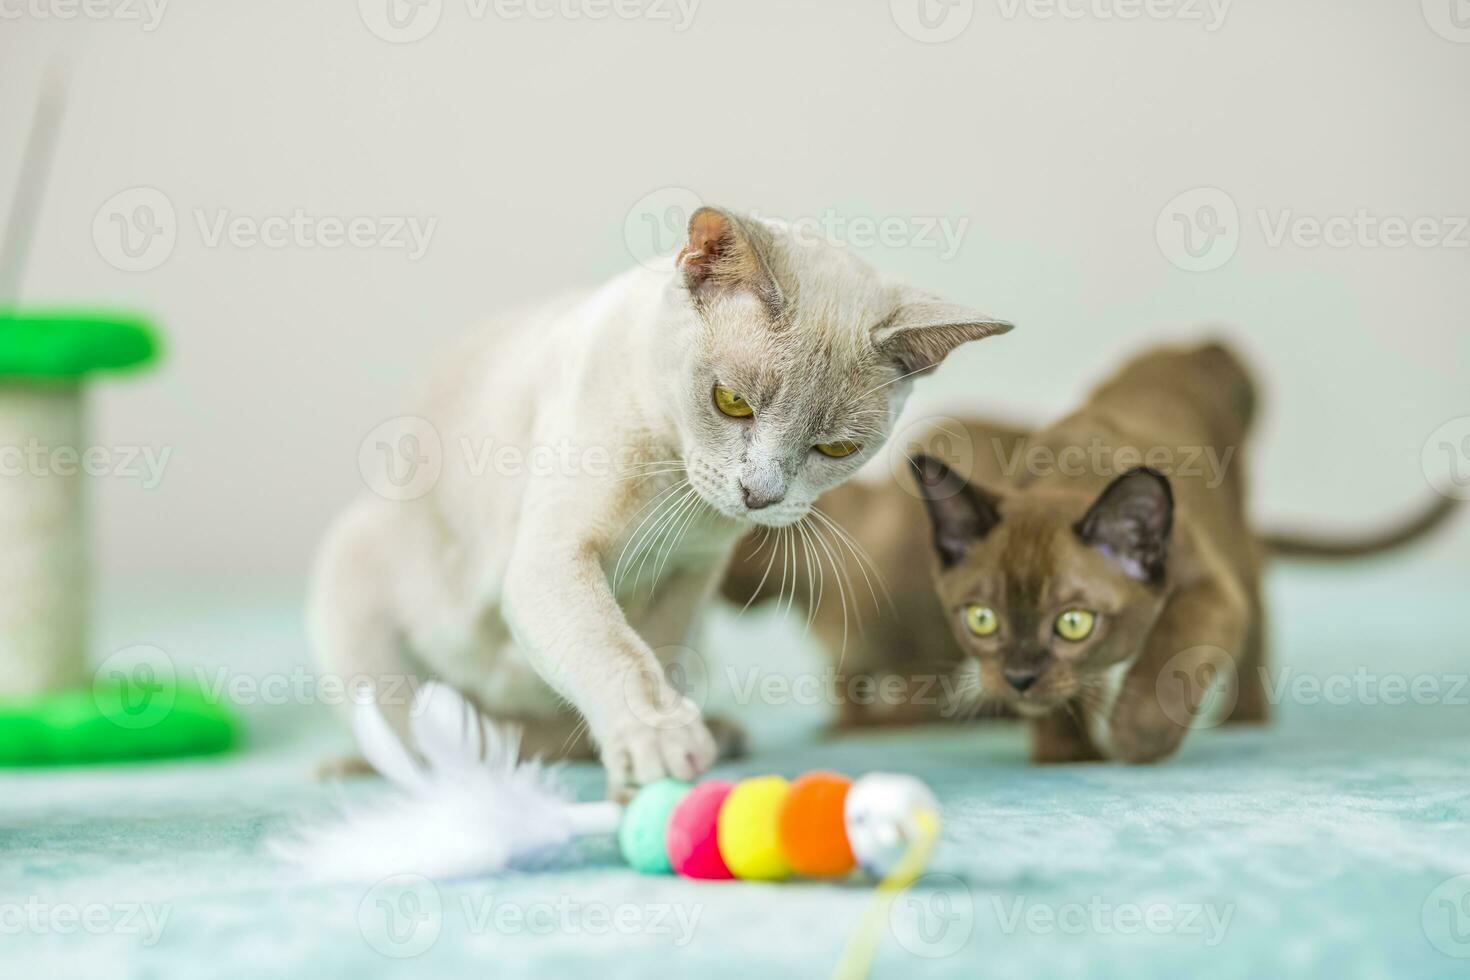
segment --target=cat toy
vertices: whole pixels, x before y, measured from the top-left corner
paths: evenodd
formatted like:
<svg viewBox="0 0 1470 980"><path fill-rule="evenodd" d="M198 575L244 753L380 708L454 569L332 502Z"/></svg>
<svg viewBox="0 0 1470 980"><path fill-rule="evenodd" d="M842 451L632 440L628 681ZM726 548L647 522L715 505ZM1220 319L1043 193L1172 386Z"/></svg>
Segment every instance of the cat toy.
<svg viewBox="0 0 1470 980"><path fill-rule="evenodd" d="M924 783L910 776L877 772L852 780L833 772L810 772L791 781L773 774L734 781L711 779L693 785L668 778L643 787L626 805L613 801L573 802L553 771L536 762L519 762L519 731L489 720L452 687L431 681L418 689L408 717L414 752L389 725L370 696L358 697L353 716L354 733L367 760L399 790L367 811L348 810L325 824L299 828L294 839L276 842L276 852L321 880L370 881L405 872L448 879L534 866L583 837L615 837L622 859L635 871L707 880L778 880L795 875L824 879L843 878L858 869L901 888L920 873L939 832L938 804Z"/></svg>
<svg viewBox="0 0 1470 980"><path fill-rule="evenodd" d="M519 730L492 722L452 687L431 681L417 689L409 715L409 733L418 751L413 751L385 720L369 690L356 699L352 727L364 756L397 790L368 809L347 809L321 823L298 826L292 836L273 840L270 850L318 880L367 883L406 873L445 880L536 866L583 838L615 836L623 860L637 872L707 880L736 879L772 881L798 875L827 881L847 877L857 869L881 880L834 973L843 980L868 976L894 899L921 875L940 833L937 802L925 784L907 775L872 773L853 780L832 772L809 772L792 781L771 774L733 782L714 778L693 785L668 778L643 787L626 806L613 801L574 802L553 771L535 761L519 762Z"/></svg>

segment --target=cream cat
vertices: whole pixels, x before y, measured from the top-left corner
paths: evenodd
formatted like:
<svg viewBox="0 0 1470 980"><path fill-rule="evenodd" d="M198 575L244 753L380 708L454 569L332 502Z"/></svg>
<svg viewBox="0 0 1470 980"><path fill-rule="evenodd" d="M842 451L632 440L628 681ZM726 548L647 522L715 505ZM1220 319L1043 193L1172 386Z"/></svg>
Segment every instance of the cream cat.
<svg viewBox="0 0 1470 980"><path fill-rule="evenodd" d="M324 670L348 678L370 677L388 718L401 727L415 681L437 675L468 694L492 715L525 724L528 750L557 754L572 750L584 721L616 792L666 776L693 778L715 761L718 746L697 709L674 690L660 666L720 579L735 543L754 525L780 527L802 520L819 494L850 477L885 441L915 376L927 373L960 344L1007 331L1011 324L934 299L885 278L842 249L801 240L778 224L705 207L692 216L684 249L669 269L628 271L591 294L492 323L452 354L431 378L422 415L437 428L447 458L433 491L406 503L364 495L336 521L321 551L310 596L311 639ZM486 476L463 447L556 449L557 466Z"/></svg>

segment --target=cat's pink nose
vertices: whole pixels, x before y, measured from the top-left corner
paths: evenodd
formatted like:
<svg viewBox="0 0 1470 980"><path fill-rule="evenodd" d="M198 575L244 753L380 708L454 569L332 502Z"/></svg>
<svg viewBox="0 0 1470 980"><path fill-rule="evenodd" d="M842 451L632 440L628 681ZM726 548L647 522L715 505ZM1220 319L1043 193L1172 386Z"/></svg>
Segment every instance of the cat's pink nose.
<svg viewBox="0 0 1470 980"><path fill-rule="evenodd" d="M785 494L780 493L772 494L751 488L743 483L741 485L743 501L748 510L759 510L779 502Z"/></svg>

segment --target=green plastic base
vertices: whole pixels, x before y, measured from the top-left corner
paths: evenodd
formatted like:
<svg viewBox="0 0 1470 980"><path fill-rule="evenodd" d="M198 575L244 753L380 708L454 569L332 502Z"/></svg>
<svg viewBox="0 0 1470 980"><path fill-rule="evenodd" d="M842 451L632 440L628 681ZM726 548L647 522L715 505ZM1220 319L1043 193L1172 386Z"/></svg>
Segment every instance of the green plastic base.
<svg viewBox="0 0 1470 980"><path fill-rule="evenodd" d="M100 681L92 688L65 691L22 700L0 701L0 767L107 763L213 754L229 750L238 740L239 726L228 706L210 698L198 687L173 681L155 683L145 687L129 680Z"/></svg>
<svg viewBox="0 0 1470 980"><path fill-rule="evenodd" d="M157 333L144 318L131 314L96 311L35 310L23 311L0 309L0 377L60 380L74 380L95 372L142 368L158 358L160 346Z"/></svg>

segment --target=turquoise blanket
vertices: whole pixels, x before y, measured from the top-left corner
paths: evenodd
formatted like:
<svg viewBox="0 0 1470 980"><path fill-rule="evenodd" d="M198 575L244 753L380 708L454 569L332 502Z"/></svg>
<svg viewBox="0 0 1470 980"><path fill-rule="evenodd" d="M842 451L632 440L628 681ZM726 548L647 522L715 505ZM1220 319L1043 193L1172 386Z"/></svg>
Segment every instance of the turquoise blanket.
<svg viewBox="0 0 1470 980"><path fill-rule="evenodd" d="M1464 629L1464 583L1384 566L1349 572L1286 570L1273 581L1277 659L1270 678L1278 719L1270 728L1197 731L1177 758L1155 767L1025 765L1023 733L1001 722L825 739L822 703L727 704L732 694L714 683L710 706L746 721L756 754L727 773L895 770L924 777L941 800L946 830L929 874L881 915L875 976L1465 976L1470 973L1470 664ZM168 611L120 601L103 615L103 644L152 641L208 682L232 681L250 732L248 747L229 757L176 763L9 773L0 776L0 928L5 976L58 978L361 977L807 977L829 975L873 897L858 885L706 883L638 876L620 867L608 844L594 842L533 872L449 882L394 879L369 888L304 885L262 847L295 820L385 792L373 779L336 787L313 782L313 765L348 742L304 677L305 652L293 600ZM720 613L702 642L739 668L786 675L820 670L821 660L797 623ZM596 768L576 766L566 776L589 799L600 792Z"/></svg>

